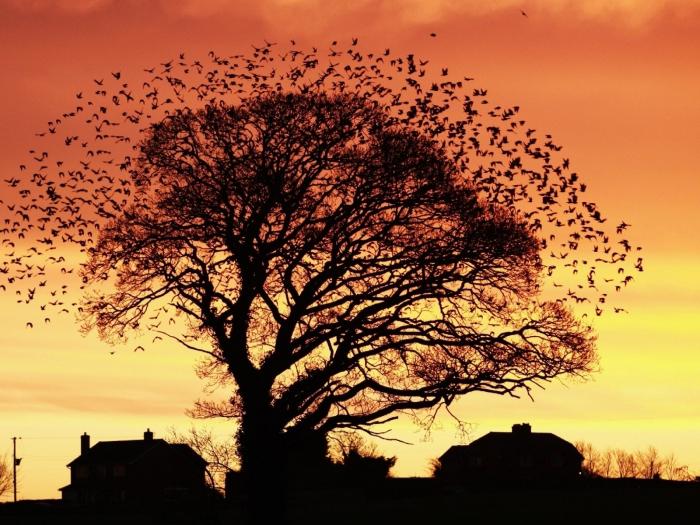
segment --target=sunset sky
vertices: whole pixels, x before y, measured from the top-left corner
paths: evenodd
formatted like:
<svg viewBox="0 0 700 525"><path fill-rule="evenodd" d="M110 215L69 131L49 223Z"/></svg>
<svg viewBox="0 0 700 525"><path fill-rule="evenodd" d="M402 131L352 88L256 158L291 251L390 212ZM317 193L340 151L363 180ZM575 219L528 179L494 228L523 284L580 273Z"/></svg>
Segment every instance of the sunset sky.
<svg viewBox="0 0 700 525"><path fill-rule="evenodd" d="M488 91L491 102L520 105L522 116L539 132L552 134L588 186L588 193L612 222L630 222L629 239L644 247L645 269L625 292L621 301L630 313L598 317L593 324L599 335L600 371L586 381L555 382L533 392L534 401L474 395L457 402L454 412L472 424L472 439L492 430L507 430L516 422L531 422L534 431L553 432L571 441L586 440L601 448L638 449L653 445L700 475L700 197L700 0L493 0L401 0L336 2L313 0L0 0L0 171L4 180L16 175L45 123L73 106L75 93L93 86L92 81L119 69L126 76L176 56L181 50L194 58L213 50L222 55L244 52L265 39L283 44L293 38L301 45L323 47L333 40L348 41L357 36L364 51L391 49L397 54L414 53L472 78ZM58 488L68 483L67 463L79 453L79 435L87 431L94 441L139 438L148 426L161 437L171 425L183 429L191 424L183 411L205 393L192 368L196 358L183 349L165 344L151 346L146 353L110 347L93 335L82 337L75 322L66 316L28 330L24 324L33 313L17 304L13 295L0 293L0 456L11 453L11 436L19 436L21 498L59 498ZM428 439L408 421L399 421L392 436L415 444L379 443L382 452L398 456L396 475L426 475L429 461L458 440L454 426L445 418ZM9 188L0 183L0 200L12 199ZM218 424L216 432L224 436L228 429Z"/></svg>

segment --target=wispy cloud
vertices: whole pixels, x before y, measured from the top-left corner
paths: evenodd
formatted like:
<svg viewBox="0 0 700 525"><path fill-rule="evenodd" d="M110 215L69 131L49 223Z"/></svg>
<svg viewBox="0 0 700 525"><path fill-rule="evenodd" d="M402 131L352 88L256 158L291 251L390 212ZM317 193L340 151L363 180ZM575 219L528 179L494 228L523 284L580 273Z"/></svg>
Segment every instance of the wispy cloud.
<svg viewBox="0 0 700 525"><path fill-rule="evenodd" d="M19 382L15 384L11 381L3 381L0 399L0 412L6 414L13 413L36 414L53 412L57 410L80 413L108 413L124 415L136 415L181 414L191 401L179 399L173 394L173 390L157 392L144 390L140 391L130 390L128 395L114 387L96 392L82 384L31 384Z"/></svg>
<svg viewBox="0 0 700 525"><path fill-rule="evenodd" d="M456 15L467 15L480 16L510 11L518 13L522 10L534 17L539 13L597 20L611 20L628 25L644 24L662 12L669 12L679 15L700 8L700 0L491 0L486 2L482 0L359 0L351 2L330 2L323 0L264 0L257 2L234 0L169 0L160 2L164 8L187 16L209 16L215 13L238 12L251 10L259 11L266 19L280 19L294 12L323 13L326 21L350 14L362 13L391 14L394 20L406 23L426 23L437 22Z"/></svg>
<svg viewBox="0 0 700 525"><path fill-rule="evenodd" d="M115 0L0 0L0 3L7 4L16 9L26 11L34 11L57 10L79 13L84 13L98 10L112 4Z"/></svg>
<svg viewBox="0 0 700 525"><path fill-rule="evenodd" d="M225 14L236 14L259 15L269 21L279 21L293 13L310 13L323 14L323 21L331 22L344 16L362 13L391 14L394 20L406 23L432 23L457 15L467 15L480 16L502 12L523 10L531 17L539 14L567 16L585 19L610 20L626 25L643 25L664 11L680 16L700 8L700 0L491 0L487 2L480 0L357 0L350 2L331 2L324 0L120 0L117 4L116 0L0 0L0 3L25 11L57 10L75 13L89 13L117 5L126 9L154 6L174 16L203 17Z"/></svg>

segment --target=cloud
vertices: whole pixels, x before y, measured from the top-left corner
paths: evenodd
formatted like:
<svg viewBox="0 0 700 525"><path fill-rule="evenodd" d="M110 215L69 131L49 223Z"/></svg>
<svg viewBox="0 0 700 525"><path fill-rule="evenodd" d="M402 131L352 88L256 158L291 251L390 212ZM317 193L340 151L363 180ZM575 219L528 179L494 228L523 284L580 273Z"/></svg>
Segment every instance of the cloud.
<svg viewBox="0 0 700 525"><path fill-rule="evenodd" d="M159 415L181 414L191 403L191 399L180 399L173 393L177 388L162 389L150 391L146 389L139 390L132 385L127 394L116 385L96 391L82 384L68 382L62 383L41 384L17 381L4 380L0 398L0 412L5 414L14 413L22 413L26 415L55 412L57 410L84 413L95 413Z"/></svg>
<svg viewBox="0 0 700 525"><path fill-rule="evenodd" d="M700 8L700 0L594 0L492 0L488 2L481 0L435 0L428 2L421 0L384 0L382 4L391 5L399 11L415 13L415 16L442 17L458 12L479 15L510 10L517 11L523 10L532 15L539 13L569 14L587 18L598 18L623 17L628 20L646 20L665 10L681 14L687 11Z"/></svg>
<svg viewBox="0 0 700 525"><path fill-rule="evenodd" d="M8 4L18 10L27 11L38 11L57 10L76 13L85 13L101 9L113 3L115 0L0 0L3 4Z"/></svg>
<svg viewBox="0 0 700 525"><path fill-rule="evenodd" d="M192 17L207 17L219 15L260 15L269 22L282 21L292 15L310 14L311 19L331 23L343 17L360 14L381 16L391 14L392 20L407 23L434 23L457 15L466 16L481 16L511 11L525 10L531 18L540 14L565 16L602 21L611 21L628 25L643 25L664 11L680 16L700 9L700 0L502 0L431 0L357 0L350 2L331 2L324 0L123 0L118 3L114 0L0 0L0 3L25 11L39 11L48 10L82 14L101 10L111 6L126 9L145 8L144 4L158 7L162 11L175 16Z"/></svg>

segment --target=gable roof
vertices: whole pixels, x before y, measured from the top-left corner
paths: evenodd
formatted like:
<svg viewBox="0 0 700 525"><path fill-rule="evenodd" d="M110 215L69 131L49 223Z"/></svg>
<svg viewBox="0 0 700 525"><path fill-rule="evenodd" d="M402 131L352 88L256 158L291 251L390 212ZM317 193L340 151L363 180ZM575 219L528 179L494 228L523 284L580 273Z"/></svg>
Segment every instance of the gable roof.
<svg viewBox="0 0 700 525"><path fill-rule="evenodd" d="M162 439L153 439L151 440L139 440L105 441L98 442L85 453L77 457L66 466L71 467L75 465L89 463L121 463L128 464L136 461L148 453L156 449L167 447L183 456L195 461L206 463L204 459L186 444L170 444Z"/></svg>
<svg viewBox="0 0 700 525"><path fill-rule="evenodd" d="M529 432L525 433L507 432L490 432L468 445L456 445L449 448L439 459L441 461L462 455L480 451L495 450L510 452L525 451L533 453L549 453L556 451L574 456L583 459L583 457L573 444L552 433L543 433Z"/></svg>

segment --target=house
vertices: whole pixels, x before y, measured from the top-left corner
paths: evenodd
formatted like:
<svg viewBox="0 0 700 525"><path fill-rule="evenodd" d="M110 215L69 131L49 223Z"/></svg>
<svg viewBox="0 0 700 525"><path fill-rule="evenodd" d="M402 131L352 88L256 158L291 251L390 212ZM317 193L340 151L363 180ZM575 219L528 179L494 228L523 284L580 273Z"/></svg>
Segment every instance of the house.
<svg viewBox="0 0 700 525"><path fill-rule="evenodd" d="M469 482L547 481L555 481L573 479L580 475L583 457L573 444L551 433L532 432L530 424L513 424L511 432L490 432L468 445L450 447L440 458L440 476L448 479Z"/></svg>
<svg viewBox="0 0 700 525"><path fill-rule="evenodd" d="M186 444L171 444L162 439L154 439L152 431L146 429L142 440L102 441L90 447L90 437L86 432L80 438L80 455L68 464L71 476L70 484L60 489L64 501L83 503L142 503L172 499L194 499L204 495L206 491L205 474L206 461Z"/></svg>

